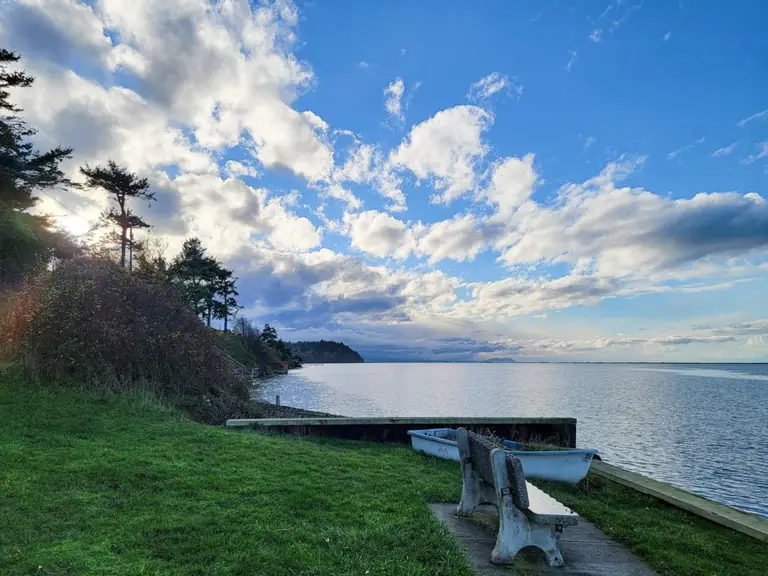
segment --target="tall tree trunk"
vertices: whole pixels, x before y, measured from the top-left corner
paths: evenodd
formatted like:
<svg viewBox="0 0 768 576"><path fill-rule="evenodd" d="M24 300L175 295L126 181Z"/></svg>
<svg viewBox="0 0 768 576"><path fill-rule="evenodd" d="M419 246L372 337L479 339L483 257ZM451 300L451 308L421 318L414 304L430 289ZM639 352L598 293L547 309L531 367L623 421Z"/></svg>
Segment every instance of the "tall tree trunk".
<svg viewBox="0 0 768 576"><path fill-rule="evenodd" d="M228 299L228 286L225 284L223 295L224 309L224 332L227 333L228 310L227 297Z"/></svg>
<svg viewBox="0 0 768 576"><path fill-rule="evenodd" d="M121 259L120 263L123 268L125 267L126 258L127 230L125 226L121 225Z"/></svg>
<svg viewBox="0 0 768 576"><path fill-rule="evenodd" d="M134 240L133 235L133 229L131 226L130 231L130 235L129 256L129 271L132 272L133 266L133 245Z"/></svg>

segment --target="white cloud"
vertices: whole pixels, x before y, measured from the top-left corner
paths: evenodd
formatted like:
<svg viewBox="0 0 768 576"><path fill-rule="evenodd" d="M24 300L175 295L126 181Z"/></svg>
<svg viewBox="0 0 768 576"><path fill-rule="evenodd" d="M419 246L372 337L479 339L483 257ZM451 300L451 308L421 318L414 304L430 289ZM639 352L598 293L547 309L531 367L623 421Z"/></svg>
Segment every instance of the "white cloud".
<svg viewBox="0 0 768 576"><path fill-rule="evenodd" d="M393 211L402 211L406 209L405 202L405 196L401 189L401 178L394 173L391 164L384 157L381 151L372 145L355 142L344 164L333 173L333 180L339 183L350 182L361 184L371 184L378 193L392 202L386 209Z"/></svg>
<svg viewBox="0 0 768 576"><path fill-rule="evenodd" d="M742 128L747 124L753 121L768 118L768 109L766 109L744 118L737 122L737 127Z"/></svg>
<svg viewBox="0 0 768 576"><path fill-rule="evenodd" d="M20 49L30 48L26 55L68 66L71 52L83 53L110 70L120 66L127 67L139 76L145 100L164 114L168 126L190 125L199 144L217 150L243 142L266 167L285 167L310 181L326 180L333 168L333 150L324 135L324 122L310 111L300 112L290 107L298 94L313 83L313 71L294 57L290 50L295 40L294 29L298 20L296 9L289 3L253 6L244 2L228 1L213 6L202 0L176 0L126 3L118 0L101 0L95 10L88 5L67 0L32 0L10 6L3 21L13 24L0 27L0 40L6 43L17 38L24 42ZM111 36L121 43L113 46Z"/></svg>
<svg viewBox="0 0 768 576"><path fill-rule="evenodd" d="M509 93L513 88L517 96L518 101L522 95L523 87L515 82L511 82L507 76L497 72L492 72L471 85L466 97L471 101L477 102L489 99L493 95L503 90Z"/></svg>
<svg viewBox="0 0 768 576"><path fill-rule="evenodd" d="M407 257L415 247L415 242L412 234L405 223L385 213L372 210L354 214L348 213L344 215L344 223L346 227L346 232L350 238L352 247L371 255L383 258L391 256L400 259Z"/></svg>
<svg viewBox="0 0 768 576"><path fill-rule="evenodd" d="M49 58L59 63L63 63L73 54L85 56L105 65L116 57L111 55L113 48L112 41L104 32L103 24L90 5L70 0L21 0L1 6L5 16L0 21L0 34L7 45L22 53L27 57L38 56ZM34 34L31 30L44 30L44 34Z"/></svg>
<svg viewBox="0 0 768 576"><path fill-rule="evenodd" d="M602 30L600 29L595 29L590 33L589 38L592 42L598 43L602 41Z"/></svg>
<svg viewBox="0 0 768 576"><path fill-rule="evenodd" d="M701 137L694 142L683 147L670 152L666 155L668 160L673 160L682 153L688 151L692 149L696 146L703 143L706 139L705 137Z"/></svg>
<svg viewBox="0 0 768 576"><path fill-rule="evenodd" d="M188 228L181 231L173 230L167 231L170 236L178 236L175 243L179 244L187 233L199 236L207 246L220 256L225 258L238 253L249 244L254 235L264 235L269 243L279 250L296 251L305 251L319 246L321 238L313 224L306 218L297 216L285 207L292 203L291 196L268 198L269 192L262 188L252 188L238 178L231 177L224 180L213 174L187 174L171 179L164 175L162 179L155 182L158 189L168 191L178 206L175 216L185 222ZM162 232L167 222L157 220L157 213L154 207L148 213L148 218Z"/></svg>
<svg viewBox="0 0 768 576"><path fill-rule="evenodd" d="M738 142L733 142L733 143L715 150L712 154L713 157L722 157L727 156L734 152L737 146L738 146Z"/></svg>
<svg viewBox="0 0 768 576"><path fill-rule="evenodd" d="M417 253L428 256L431 264L442 260L449 259L458 261L473 260L479 252L485 249L487 242L485 235L482 229L483 223L471 215L459 215L451 219L437 222L425 228L418 240Z"/></svg>
<svg viewBox="0 0 768 576"><path fill-rule="evenodd" d="M666 32L663 37L663 41L665 42L669 41L672 35L672 33L670 32Z"/></svg>
<svg viewBox="0 0 768 576"><path fill-rule="evenodd" d="M760 143L755 144L755 146L759 151L756 153L748 155L748 156L740 161L743 164L750 164L760 159L768 157L768 140Z"/></svg>
<svg viewBox="0 0 768 576"><path fill-rule="evenodd" d="M225 165L224 171L228 176L237 177L241 176L258 177L262 174L253 167L237 161L229 160Z"/></svg>
<svg viewBox="0 0 768 576"><path fill-rule="evenodd" d="M533 167L534 155L529 154L521 159L512 157L497 161L491 168L491 177L486 189L481 193L489 202L497 206L497 215L502 218L510 216L515 210L526 202L532 196L537 180L537 176Z"/></svg>
<svg viewBox="0 0 768 576"><path fill-rule="evenodd" d="M366 69L369 67L369 63L366 61L361 61L358 63L358 67L362 69Z"/></svg>
<svg viewBox="0 0 768 576"><path fill-rule="evenodd" d="M570 72L573 66L578 59L578 55L577 51L573 50L569 50L569 59L567 63L566 68L567 72Z"/></svg>
<svg viewBox="0 0 768 576"><path fill-rule="evenodd" d="M391 119L395 120L398 123L402 123L404 120L402 105L402 99L405 89L403 79L399 77L390 83L384 91L385 103L385 108Z"/></svg>
<svg viewBox="0 0 768 576"><path fill-rule="evenodd" d="M198 173L218 173L218 166L208 153L192 145L180 129L169 127L163 112L130 90L119 87L105 88L72 72L59 69L50 70L32 65L27 68L36 78L33 88L18 92L17 99L30 123L40 130L39 138L47 145L63 144L74 147L77 155L74 162L67 163L72 167L84 162L101 163L110 158L127 165L133 171L145 172L162 165L177 165L184 171ZM59 95L54 99L49 98L52 93Z"/></svg>
<svg viewBox="0 0 768 576"><path fill-rule="evenodd" d="M530 202L522 206L507 222L506 232L497 238L496 247L502 250L502 258L509 266L563 262L606 278L643 277L650 280L654 275L673 271L685 278L692 264L704 259L713 264L724 264L730 257L747 254L768 245L768 206L758 194L716 193L701 193L689 199L674 199L654 194L641 188L617 187L617 183L632 170L636 163L621 162L609 165L600 175L581 184L569 184L562 187L553 206L544 206Z"/></svg>
<svg viewBox="0 0 768 576"><path fill-rule="evenodd" d="M405 140L390 155L389 161L394 168L407 168L421 181L430 178L435 189L442 192L433 198L434 201L448 203L472 189L475 182L475 170L478 162L489 150L488 146L482 142L482 135L493 123L493 114L474 106L458 106L439 112L427 120L414 126Z"/></svg>
<svg viewBox="0 0 768 576"><path fill-rule="evenodd" d="M348 210L359 210L362 206L362 202L349 190L337 184L332 184L325 191L328 196L346 203Z"/></svg>
<svg viewBox="0 0 768 576"><path fill-rule="evenodd" d="M282 200L277 198L267 202L263 213L264 227L268 229L268 241L279 250L304 252L321 245L321 235L312 223L305 217L299 217L284 208Z"/></svg>

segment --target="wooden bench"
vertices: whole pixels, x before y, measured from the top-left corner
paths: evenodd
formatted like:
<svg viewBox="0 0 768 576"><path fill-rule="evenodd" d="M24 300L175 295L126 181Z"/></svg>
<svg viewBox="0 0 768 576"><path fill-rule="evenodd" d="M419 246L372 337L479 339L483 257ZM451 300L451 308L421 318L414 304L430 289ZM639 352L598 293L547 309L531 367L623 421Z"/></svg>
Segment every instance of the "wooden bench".
<svg viewBox="0 0 768 576"><path fill-rule="evenodd" d="M563 566L564 562L558 546L558 540L565 526L578 524L579 515L526 481L520 461L514 456L496 446L486 437L458 428L457 439L463 483L461 501L457 510L458 516L471 516L476 507L486 503L495 505L499 513L499 528L495 547L491 555L491 562L495 564L511 564L520 550L532 545L543 551L550 566Z"/></svg>

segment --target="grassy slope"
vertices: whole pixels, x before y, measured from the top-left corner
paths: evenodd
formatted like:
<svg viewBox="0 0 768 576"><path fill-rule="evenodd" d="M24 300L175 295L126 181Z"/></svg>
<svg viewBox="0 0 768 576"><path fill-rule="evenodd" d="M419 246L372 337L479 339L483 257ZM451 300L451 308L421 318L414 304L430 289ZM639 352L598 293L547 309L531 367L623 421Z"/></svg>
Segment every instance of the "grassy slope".
<svg viewBox="0 0 768 576"><path fill-rule="evenodd" d="M0 575L98 575L405 574L469 574L469 569L452 540L432 518L425 505L428 501L458 501L460 484L457 464L423 457L401 447L239 433L192 423L178 414L143 405L139 398L97 398L85 393L34 389L19 393L19 388L0 379ZM581 489L545 483L546 490L597 524L609 535L628 545L660 575L700 576L763 575L768 564L768 546L613 483L591 476Z"/></svg>
<svg viewBox="0 0 768 576"><path fill-rule="evenodd" d="M95 398L85 393L37 390L20 393L4 382L0 388L0 575L102 575L409 574L469 574L468 565L456 546L430 514L425 502L459 498L460 480L455 463L425 459L403 448L357 443L334 443L234 432L191 423L177 414L143 406L137 398Z"/></svg>

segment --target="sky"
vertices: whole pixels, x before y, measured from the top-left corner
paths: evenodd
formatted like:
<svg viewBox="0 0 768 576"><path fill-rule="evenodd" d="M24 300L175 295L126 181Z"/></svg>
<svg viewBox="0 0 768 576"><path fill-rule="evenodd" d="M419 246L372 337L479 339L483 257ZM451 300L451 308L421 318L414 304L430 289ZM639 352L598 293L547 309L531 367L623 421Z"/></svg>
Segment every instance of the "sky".
<svg viewBox="0 0 768 576"><path fill-rule="evenodd" d="M768 361L768 204L768 36L764 32L768 6L758 0L726 3L660 0L441 2L275 2L180 0L0 0L0 45L19 53L36 84L14 94L41 148L62 145L75 148L63 169L78 181L77 167L113 159L148 179L159 201L138 208L173 255L193 235L239 276L241 315L275 325L285 339L341 339L371 360L477 360L496 358L537 361ZM42 194L39 207L75 234L85 233L108 201L99 192L69 189Z"/></svg>

